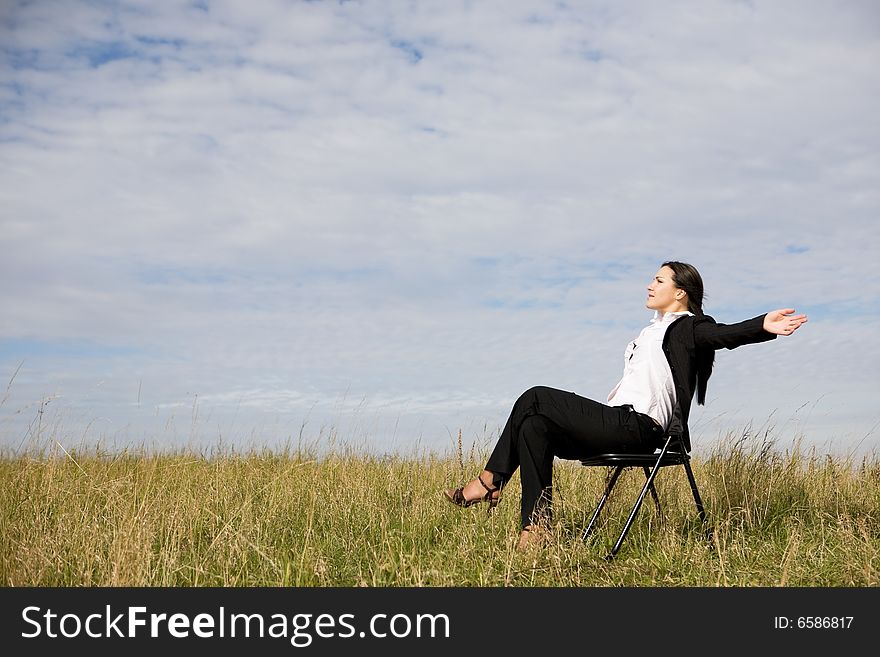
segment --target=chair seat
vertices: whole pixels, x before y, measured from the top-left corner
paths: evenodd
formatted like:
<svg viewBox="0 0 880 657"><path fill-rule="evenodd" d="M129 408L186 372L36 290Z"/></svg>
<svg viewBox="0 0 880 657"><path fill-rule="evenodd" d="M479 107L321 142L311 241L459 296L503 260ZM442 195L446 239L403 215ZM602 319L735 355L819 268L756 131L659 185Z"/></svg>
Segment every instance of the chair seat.
<svg viewBox="0 0 880 657"><path fill-rule="evenodd" d="M614 453L597 455L580 461L583 466L604 466L643 467L681 465L689 458L685 453L667 450L659 464L657 462L659 452L648 454Z"/></svg>

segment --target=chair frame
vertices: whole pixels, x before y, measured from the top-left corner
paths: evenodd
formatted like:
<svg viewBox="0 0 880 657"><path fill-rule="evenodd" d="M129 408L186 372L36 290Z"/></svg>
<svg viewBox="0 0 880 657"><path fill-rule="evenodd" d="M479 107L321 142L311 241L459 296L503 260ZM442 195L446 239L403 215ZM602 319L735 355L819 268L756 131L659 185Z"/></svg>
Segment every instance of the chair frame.
<svg viewBox="0 0 880 657"><path fill-rule="evenodd" d="M690 464L690 456L678 437L669 433L661 450L650 454L640 453L636 454L618 453L603 454L581 460L581 464L586 467L603 466L615 467L606 484L604 492L582 536L582 540L586 541L623 470L630 467L642 467L646 477L646 481L615 544L605 560L611 560L616 556L648 492L652 495L659 516L662 512L654 481L661 467L680 465L684 466L699 515L704 526L707 539L711 542L711 532L703 503Z"/></svg>

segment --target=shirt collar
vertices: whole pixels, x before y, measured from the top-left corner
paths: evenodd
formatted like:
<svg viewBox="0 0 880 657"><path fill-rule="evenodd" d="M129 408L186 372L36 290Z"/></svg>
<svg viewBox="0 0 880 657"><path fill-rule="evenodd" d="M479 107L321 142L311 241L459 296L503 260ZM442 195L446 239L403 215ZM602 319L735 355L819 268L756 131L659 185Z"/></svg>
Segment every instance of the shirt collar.
<svg viewBox="0 0 880 657"><path fill-rule="evenodd" d="M660 311L655 311L653 317L650 321L652 324L657 323L668 323L682 316L690 316L694 314L689 311L680 311L662 314Z"/></svg>

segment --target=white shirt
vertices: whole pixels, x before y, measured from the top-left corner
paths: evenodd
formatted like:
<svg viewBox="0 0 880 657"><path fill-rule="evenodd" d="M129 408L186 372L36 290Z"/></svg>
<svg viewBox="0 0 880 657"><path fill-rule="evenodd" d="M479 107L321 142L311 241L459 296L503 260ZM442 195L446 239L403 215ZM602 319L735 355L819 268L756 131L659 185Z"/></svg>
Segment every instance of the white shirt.
<svg viewBox="0 0 880 657"><path fill-rule="evenodd" d="M665 430L669 426L676 397L674 383L670 367L662 348L665 333L670 324L678 318L692 313L685 311L662 314L656 311L649 325L642 330L637 338L628 344L624 356L625 360L623 377L609 394L607 400L610 406L632 405L635 411L646 414L655 419Z"/></svg>

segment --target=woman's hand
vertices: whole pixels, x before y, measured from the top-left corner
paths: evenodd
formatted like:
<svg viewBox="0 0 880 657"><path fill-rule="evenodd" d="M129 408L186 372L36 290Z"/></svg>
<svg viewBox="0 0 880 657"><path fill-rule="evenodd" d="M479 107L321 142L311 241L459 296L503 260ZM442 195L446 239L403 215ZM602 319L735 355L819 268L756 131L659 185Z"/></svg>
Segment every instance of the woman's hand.
<svg viewBox="0 0 880 657"><path fill-rule="evenodd" d="M767 313L763 322L763 327L765 331L779 335L790 335L799 327L808 320L806 315L793 315L796 309L790 308L771 311Z"/></svg>

